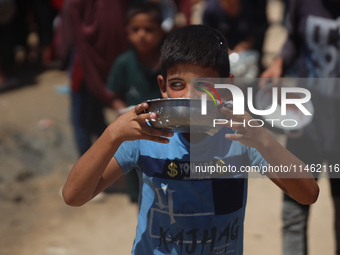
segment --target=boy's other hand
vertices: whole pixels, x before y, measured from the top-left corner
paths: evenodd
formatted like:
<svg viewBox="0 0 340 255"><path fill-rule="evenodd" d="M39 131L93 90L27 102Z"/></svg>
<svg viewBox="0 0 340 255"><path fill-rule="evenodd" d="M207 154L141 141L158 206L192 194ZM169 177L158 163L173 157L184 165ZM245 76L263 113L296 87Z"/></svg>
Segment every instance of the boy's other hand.
<svg viewBox="0 0 340 255"><path fill-rule="evenodd" d="M234 134L227 133L224 137L230 140L237 141L245 145L259 149L263 144L265 140L266 132L260 125L260 124L255 121L247 111L244 115L233 115L233 111L223 106L220 111L229 119L227 124L225 126L233 130Z"/></svg>
<svg viewBox="0 0 340 255"><path fill-rule="evenodd" d="M143 103L138 105L126 113L122 115L115 121L109 126L112 136L116 136L117 140L121 142L129 140L141 140L141 139L153 141L161 143L167 143L170 141L165 137L171 137L174 135L173 131L170 131L158 129L152 127L147 124L147 121L156 118L156 113L147 113L143 112L148 108L148 103Z"/></svg>

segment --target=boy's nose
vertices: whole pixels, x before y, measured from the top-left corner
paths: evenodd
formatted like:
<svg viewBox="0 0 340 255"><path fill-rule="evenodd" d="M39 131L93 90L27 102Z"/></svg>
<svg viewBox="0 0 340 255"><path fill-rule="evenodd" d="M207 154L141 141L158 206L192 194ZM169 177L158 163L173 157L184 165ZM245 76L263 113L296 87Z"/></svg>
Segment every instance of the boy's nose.
<svg viewBox="0 0 340 255"><path fill-rule="evenodd" d="M183 98L190 98L190 89L186 89L183 95Z"/></svg>

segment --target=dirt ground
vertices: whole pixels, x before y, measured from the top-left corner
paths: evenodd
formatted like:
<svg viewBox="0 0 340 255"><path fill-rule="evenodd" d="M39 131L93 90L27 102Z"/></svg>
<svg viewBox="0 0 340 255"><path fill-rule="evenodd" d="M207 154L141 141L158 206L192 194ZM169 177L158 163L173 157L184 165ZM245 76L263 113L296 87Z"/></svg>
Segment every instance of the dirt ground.
<svg viewBox="0 0 340 255"><path fill-rule="evenodd" d="M34 80L19 88L0 94L0 255L89 255L130 254L137 221L137 207L130 203L126 194L117 192L107 195L102 201L89 203L79 208L73 208L65 205L60 195L60 189L64 183L68 173L77 158L74 145L69 113L70 103L67 91L68 78L65 72L54 70L48 70L38 74ZM245 225L245 254L274 255L281 255L281 222L280 215L282 192L268 180L259 178L250 178L249 182L248 201ZM322 178L319 183L321 190L318 202L312 207L309 225L309 243L310 255L335 254L333 223L333 209L330 198L328 179ZM278 27L268 33L267 48L280 44L269 42L277 37L274 32L281 34L282 28ZM115 115L108 111L108 119L113 120Z"/></svg>

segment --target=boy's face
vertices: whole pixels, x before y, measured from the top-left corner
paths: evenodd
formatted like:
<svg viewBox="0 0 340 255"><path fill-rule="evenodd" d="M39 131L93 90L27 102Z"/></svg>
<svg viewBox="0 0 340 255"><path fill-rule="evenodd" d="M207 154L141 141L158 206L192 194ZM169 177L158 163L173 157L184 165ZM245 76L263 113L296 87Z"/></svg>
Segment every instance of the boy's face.
<svg viewBox="0 0 340 255"><path fill-rule="evenodd" d="M163 98L190 98L197 97L199 96L190 95L190 79L195 78L219 78L220 76L218 72L210 68L204 68L200 66L189 64L178 64L168 69L166 80L164 80L164 77L160 75L158 76L158 80Z"/></svg>
<svg viewBox="0 0 340 255"><path fill-rule="evenodd" d="M128 39L130 42L136 49L140 53L148 53L157 49L158 48L163 37L164 33L159 24L153 20L149 14L145 13L141 13L132 17L128 24L127 29Z"/></svg>

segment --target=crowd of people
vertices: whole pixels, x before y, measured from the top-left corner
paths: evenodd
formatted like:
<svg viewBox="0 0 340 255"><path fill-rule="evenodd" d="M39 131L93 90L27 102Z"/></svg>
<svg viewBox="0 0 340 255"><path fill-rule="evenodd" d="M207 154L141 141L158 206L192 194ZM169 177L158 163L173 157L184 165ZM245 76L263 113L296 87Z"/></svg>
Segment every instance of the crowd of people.
<svg viewBox="0 0 340 255"><path fill-rule="evenodd" d="M201 5L200 19L195 22L215 29L227 39L228 54L253 50L259 53L258 70L258 78L298 77L303 78L338 78L340 74L340 0L285 0L288 37L281 51L268 68L262 62L264 38L269 25L266 14L267 0L261 0L105 0L36 0L32 1L12 0L2 0L0 4L0 11L7 15L0 15L0 36L7 40L0 40L0 91L15 86L16 54L21 47L25 49L29 61L29 53L27 49L27 36L32 29L38 32L40 45L38 53L39 61L46 66L56 60L60 67L68 71L71 87L71 116L79 157L82 157L105 132L110 125L105 118L104 109L109 108L117 112L118 116L124 115L135 106L149 99L159 98L165 95L171 97L167 88L163 91L159 89L160 75L166 76L162 68L161 47L168 36L181 28L194 23L192 15L195 6ZM286 149L307 164L337 164L340 153L339 136L340 123L337 110L340 105L340 97L332 93L323 93L322 84L317 84L318 88L309 87L315 109L312 123L304 129L300 137L288 137ZM283 255L306 255L308 250L307 225L310 206L299 203L295 196L283 194L282 221L283 219ZM146 179L138 170L138 166L124 160L122 151L125 147L120 150L117 159L124 168L126 181L131 201L138 203L141 182L138 178ZM340 186L337 178L330 178L331 189L335 212L336 254L340 254ZM167 243L181 242L179 229L177 235L160 239L168 253ZM108 185L105 177L109 176L111 180L118 178L117 174L107 173L104 177L104 186L95 187L90 195ZM325 111L332 117L331 124L323 120ZM70 183L65 190L66 198L71 192ZM208 241L208 233L204 233L201 242ZM143 250L138 242L134 246L134 250ZM173 43L172 48L176 49L175 41L168 42L168 47ZM80 185L71 177L72 185ZM138 238L142 239L144 232L140 232ZM212 231L209 238L214 239ZM227 209L220 205L223 212ZM167 137L174 134L162 134ZM126 146L126 151L133 148ZM185 233L192 236L196 233ZM194 31L186 30L194 35ZM237 243L236 248L243 244ZM113 130L123 132L118 128ZM252 158L255 162L260 159Z"/></svg>
<svg viewBox="0 0 340 255"><path fill-rule="evenodd" d="M37 0L28 1L22 0L5 0L0 2L0 55L0 91L2 91L16 87L21 84L17 76L18 72L22 70L21 66L28 67L26 66L40 64L46 67L52 63L53 55L53 47L54 27L53 23L60 7L58 0L51 1Z"/></svg>

